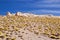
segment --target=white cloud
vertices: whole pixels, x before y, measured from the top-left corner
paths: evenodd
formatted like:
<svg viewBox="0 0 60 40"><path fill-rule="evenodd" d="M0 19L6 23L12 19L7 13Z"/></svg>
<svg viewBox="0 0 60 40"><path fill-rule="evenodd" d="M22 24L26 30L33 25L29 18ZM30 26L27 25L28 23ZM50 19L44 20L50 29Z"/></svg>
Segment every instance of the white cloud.
<svg viewBox="0 0 60 40"><path fill-rule="evenodd" d="M56 3L60 2L60 0L43 0L44 3Z"/></svg>
<svg viewBox="0 0 60 40"><path fill-rule="evenodd" d="M37 4L36 7L53 7L58 8L59 7L60 9L60 4L44 4L46 5L42 4L44 5L40 4L42 5Z"/></svg>
<svg viewBox="0 0 60 40"><path fill-rule="evenodd" d="M56 10L34 10L32 11L27 11L29 12L37 14L60 14L60 11Z"/></svg>
<svg viewBox="0 0 60 40"><path fill-rule="evenodd" d="M31 7L38 8L45 8L43 7L48 8L60 8L60 0L44 0L40 1L35 1L34 3L30 3L31 5Z"/></svg>
<svg viewBox="0 0 60 40"><path fill-rule="evenodd" d="M30 7L33 8L37 8L35 9L39 8L39 10L35 10L29 11L28 12L36 13L43 14L60 14L60 9L59 10L58 12L58 9L57 10L54 8L59 8L60 8L60 2L60 0L45 0L39 1L41 0L37 1L33 2L35 3L30 3ZM40 10L43 8L44 9L45 7L45 10ZM47 10L49 9L54 9L52 10Z"/></svg>
<svg viewBox="0 0 60 40"><path fill-rule="evenodd" d="M41 4L39 3L44 4L59 4L60 2L60 0L41 0L43 1L40 0L35 2L37 4Z"/></svg>

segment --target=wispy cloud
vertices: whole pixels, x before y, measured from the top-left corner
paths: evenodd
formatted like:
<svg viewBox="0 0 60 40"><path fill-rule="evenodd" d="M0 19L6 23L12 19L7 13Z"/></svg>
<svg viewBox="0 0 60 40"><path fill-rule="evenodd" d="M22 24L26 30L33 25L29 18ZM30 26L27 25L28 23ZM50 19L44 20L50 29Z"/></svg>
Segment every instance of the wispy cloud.
<svg viewBox="0 0 60 40"><path fill-rule="evenodd" d="M46 9L51 8L49 9L53 8L52 9L56 8L60 8L60 0L42 0L34 1L36 0L32 0L30 1L26 1L28 2L24 1L24 5L23 8L24 6L28 8L33 8L31 9L35 8L34 9L40 8L38 9L43 8L48 8Z"/></svg>
<svg viewBox="0 0 60 40"><path fill-rule="evenodd" d="M59 10L60 6L60 0L40 0L36 1L33 3L29 3L32 5L28 5L31 7L29 8L33 8L35 9L27 12L31 12L37 14L49 14L60 15L60 8ZM44 8L45 8L45 9L44 10ZM56 9L55 10L55 8L56 8ZM38 10L37 11L37 9L38 9ZM50 9L50 10L49 11L49 9ZM52 11L52 9L53 9L53 10Z"/></svg>
<svg viewBox="0 0 60 40"><path fill-rule="evenodd" d="M38 7L43 7L54 8L52 7L56 8L60 8L60 4L44 4L46 5L42 4L44 5L40 4L42 5L39 4L35 6Z"/></svg>
<svg viewBox="0 0 60 40"><path fill-rule="evenodd" d="M49 3L56 3L60 2L60 0L45 0L42 2Z"/></svg>
<svg viewBox="0 0 60 40"><path fill-rule="evenodd" d="M33 8L36 8L36 10L29 11L33 13L36 13L37 14L38 13L38 14L55 14L55 15L60 15L60 9L59 8L60 8L60 0L42 0L42 1L35 1L34 3L32 3L32 5L31 5ZM40 8L37 10L37 8ZM55 9L55 8L58 8L58 9ZM53 8L54 10L52 10ZM50 9L50 10L47 10ZM45 8L45 9L44 9ZM58 11L59 10L59 11Z"/></svg>
<svg viewBox="0 0 60 40"><path fill-rule="evenodd" d="M29 12L37 14L49 14L60 15L60 11L54 10L35 10L31 11L27 11Z"/></svg>
<svg viewBox="0 0 60 40"><path fill-rule="evenodd" d="M58 8L59 7L60 9L60 0L44 0L40 1L36 1L35 3L31 3L35 6L33 7L40 7L38 8L43 7L54 7Z"/></svg>
<svg viewBox="0 0 60 40"><path fill-rule="evenodd" d="M42 1L38 1L35 3L60 3L60 0L43 0Z"/></svg>

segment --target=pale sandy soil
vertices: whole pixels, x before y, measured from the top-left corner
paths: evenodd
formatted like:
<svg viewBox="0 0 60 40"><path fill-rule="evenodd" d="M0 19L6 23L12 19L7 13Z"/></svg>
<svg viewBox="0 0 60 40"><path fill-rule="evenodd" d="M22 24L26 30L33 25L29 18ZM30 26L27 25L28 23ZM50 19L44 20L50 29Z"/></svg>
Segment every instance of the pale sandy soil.
<svg viewBox="0 0 60 40"><path fill-rule="evenodd" d="M20 29L19 31L7 32L7 31L4 32L8 33L7 35L10 35L9 36L3 39L0 38L0 40L12 40L12 38L15 38L14 40L60 40L60 39L52 39L47 36L48 35L40 34L40 35L36 35L35 33L31 32L25 28L25 29ZM10 37L11 39L9 39ZM8 39L7 39L8 38Z"/></svg>

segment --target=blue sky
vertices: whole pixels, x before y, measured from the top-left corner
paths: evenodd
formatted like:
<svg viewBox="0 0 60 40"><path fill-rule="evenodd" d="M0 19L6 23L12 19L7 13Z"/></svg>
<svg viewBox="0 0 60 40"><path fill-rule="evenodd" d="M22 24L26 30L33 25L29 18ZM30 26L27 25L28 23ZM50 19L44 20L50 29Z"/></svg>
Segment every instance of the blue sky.
<svg viewBox="0 0 60 40"><path fill-rule="evenodd" d="M36 14L51 14L60 16L60 0L0 0L0 15L5 15L6 13L6 12L10 11L8 12L15 13L19 11L22 12L28 12Z"/></svg>

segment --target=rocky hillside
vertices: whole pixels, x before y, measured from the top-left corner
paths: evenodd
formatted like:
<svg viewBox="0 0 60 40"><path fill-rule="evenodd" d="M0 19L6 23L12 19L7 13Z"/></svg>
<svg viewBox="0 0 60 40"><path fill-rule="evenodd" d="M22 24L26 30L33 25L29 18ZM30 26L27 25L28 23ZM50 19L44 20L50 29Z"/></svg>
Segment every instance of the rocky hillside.
<svg viewBox="0 0 60 40"><path fill-rule="evenodd" d="M46 15L38 15L26 13L17 12L16 14L11 14L9 11L6 16L0 16L0 40L60 40L60 16Z"/></svg>

